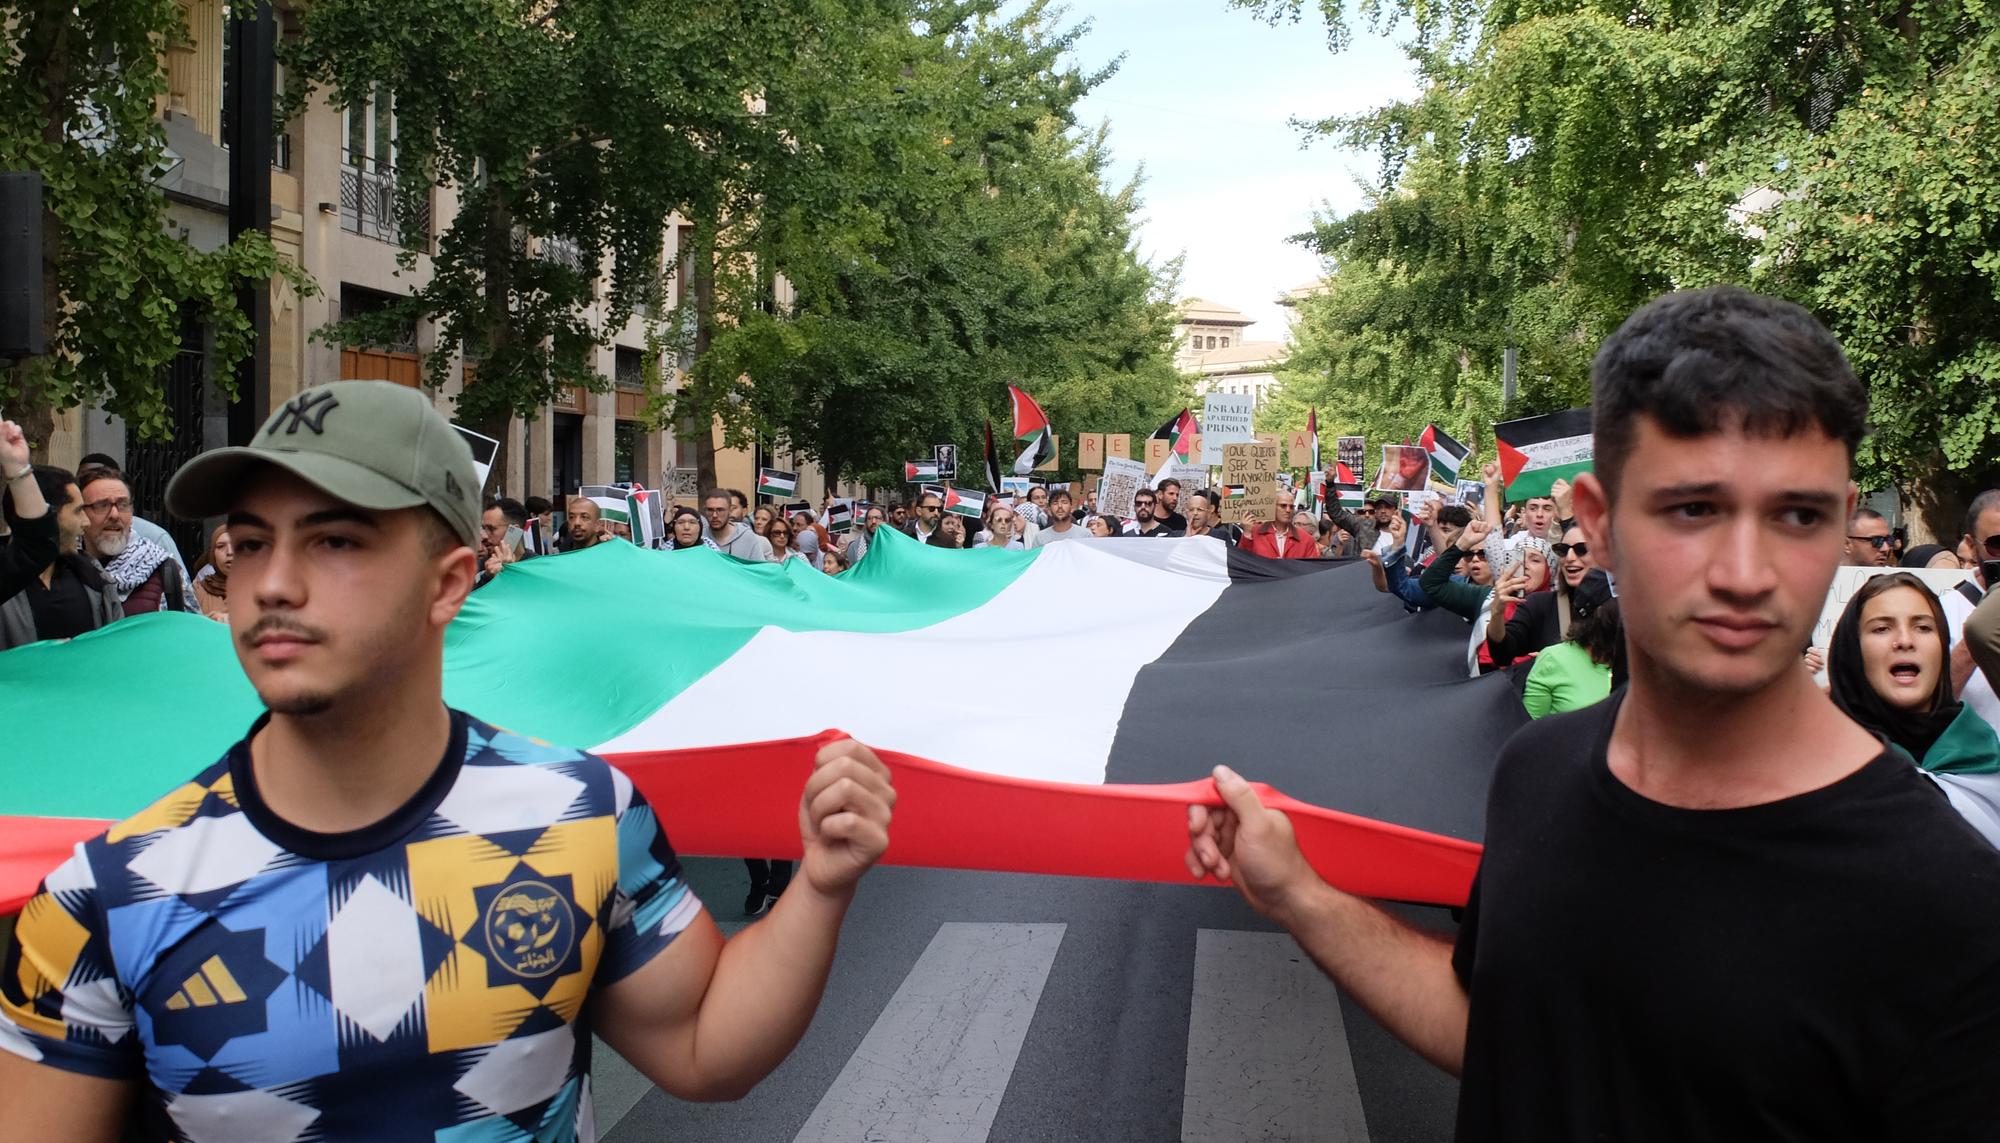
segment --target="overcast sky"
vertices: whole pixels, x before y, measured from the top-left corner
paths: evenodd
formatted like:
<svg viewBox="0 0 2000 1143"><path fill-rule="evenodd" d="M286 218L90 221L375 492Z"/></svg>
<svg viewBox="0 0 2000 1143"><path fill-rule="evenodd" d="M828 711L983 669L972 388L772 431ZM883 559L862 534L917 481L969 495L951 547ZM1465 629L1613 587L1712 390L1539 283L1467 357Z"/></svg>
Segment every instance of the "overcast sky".
<svg viewBox="0 0 2000 1143"><path fill-rule="evenodd" d="M1278 294L1320 275L1315 256L1285 238L1308 228L1314 209L1326 205L1343 214L1360 204L1357 177L1373 177L1373 157L1305 139L1287 120L1357 112L1414 92L1411 65L1390 39L1358 32L1349 48L1336 57L1327 50L1324 25L1315 17L1274 27L1219 0L1071 0L1070 17L1092 23L1078 50L1083 64L1096 67L1124 53L1119 73L1084 100L1079 116L1086 125L1109 120L1117 183L1144 167L1142 248L1158 261L1185 252L1182 294L1222 302L1260 320L1250 338L1280 340L1285 330Z"/></svg>

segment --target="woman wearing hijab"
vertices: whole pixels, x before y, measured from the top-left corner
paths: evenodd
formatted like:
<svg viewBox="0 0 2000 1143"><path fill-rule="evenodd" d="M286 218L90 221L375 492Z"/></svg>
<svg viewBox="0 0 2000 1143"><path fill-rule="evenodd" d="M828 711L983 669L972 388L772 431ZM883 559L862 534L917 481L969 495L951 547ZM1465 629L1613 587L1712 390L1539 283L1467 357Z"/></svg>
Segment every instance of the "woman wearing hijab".
<svg viewBox="0 0 2000 1143"><path fill-rule="evenodd" d="M684 506L676 508L669 525L669 550L679 550L702 547L719 550L719 546L702 535L702 518L694 509Z"/></svg>
<svg viewBox="0 0 2000 1143"><path fill-rule="evenodd" d="M1991 726L1954 697L1948 671L1947 627L1939 600L1919 579L1906 572L1895 572L1866 579L1848 604L1832 634L1827 654L1830 698L1850 718L1911 758L1943 788L1949 800L1988 840L2000 845L2000 738Z"/></svg>
<svg viewBox="0 0 2000 1143"><path fill-rule="evenodd" d="M1565 639L1538 652L1525 683L1523 703L1532 718L1584 708L1607 697L1612 687L1612 664L1618 647L1622 642L1622 627L1606 573L1592 568L1568 591L1572 619Z"/></svg>
<svg viewBox="0 0 2000 1143"><path fill-rule="evenodd" d="M1575 618L1569 595L1594 566L1588 543L1579 528L1572 527L1547 548L1547 562L1553 566L1546 580L1554 590L1532 590L1507 619L1499 635L1489 639L1489 655L1496 666L1501 667L1555 645L1567 638Z"/></svg>

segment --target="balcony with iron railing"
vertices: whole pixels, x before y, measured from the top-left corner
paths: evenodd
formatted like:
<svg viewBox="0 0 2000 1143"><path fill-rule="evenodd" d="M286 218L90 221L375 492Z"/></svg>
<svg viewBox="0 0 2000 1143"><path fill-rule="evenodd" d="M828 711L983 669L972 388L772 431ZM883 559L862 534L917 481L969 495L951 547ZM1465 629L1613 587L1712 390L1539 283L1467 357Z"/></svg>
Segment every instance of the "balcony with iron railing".
<svg viewBox="0 0 2000 1143"><path fill-rule="evenodd" d="M393 165L350 152L344 152L344 162L340 170L340 214L343 229L366 237L420 251L429 251L432 225L431 195L426 193L419 205L416 232L405 234L395 215L396 171Z"/></svg>

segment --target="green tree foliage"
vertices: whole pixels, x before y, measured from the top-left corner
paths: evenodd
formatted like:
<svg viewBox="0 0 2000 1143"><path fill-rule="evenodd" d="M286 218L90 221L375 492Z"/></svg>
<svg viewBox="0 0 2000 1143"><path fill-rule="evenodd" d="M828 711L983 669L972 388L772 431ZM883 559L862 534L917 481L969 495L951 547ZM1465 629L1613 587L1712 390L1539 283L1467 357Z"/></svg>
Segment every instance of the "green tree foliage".
<svg viewBox="0 0 2000 1143"><path fill-rule="evenodd" d="M719 295L714 343L671 405L672 415L701 423L718 414L737 441L760 436L796 448L834 474L887 481L931 443L958 442L963 456L975 458L983 419L1007 437L1006 383L1016 382L1036 397L1068 441L1079 431L1149 432L1186 399L1187 387L1170 362L1175 265L1155 269L1136 255L1133 237L1138 187L1106 185L1106 135L1076 130L1074 104L1109 73L1080 73L1065 59L1083 28L1059 28L1043 2L1003 19L994 2L928 6L910 34L884 37L875 57L893 60L897 69L849 131L823 134L809 154L819 166L771 187L722 237L747 257L719 257ZM783 271L791 296L778 305L768 269Z"/></svg>
<svg viewBox="0 0 2000 1143"><path fill-rule="evenodd" d="M1412 57L1423 85L1419 97L1314 129L1381 153L1381 183L1362 212L1317 226L1313 239L1338 272L1379 284L1368 306L1327 308L1305 337L1344 347L1362 336L1324 323L1372 319L1374 337L1461 348L1467 376L1497 374L1499 348L1511 337L1523 350L1519 413L1544 411L1584 400L1589 352L1630 310L1661 291L1730 280L1802 302L1831 327L1874 394L1876 431L1861 455L1864 484L1904 486L1943 531L1967 491L2000 475L2000 257L1992 252L2000 224L2000 8L1954 0L1723 0L1370 0L1363 18L1413 27ZM1384 376L1449 371L1449 354L1420 352L1372 375L1377 398L1405 383ZM1269 19L1298 19L1304 0L1235 0ZM1342 0L1318 0L1339 47L1347 28Z"/></svg>
<svg viewBox="0 0 2000 1143"><path fill-rule="evenodd" d="M184 320L212 328L215 375L227 392L233 384L231 368L251 351L251 325L235 303L238 287L285 271L265 235L250 232L222 251L199 252L169 227L166 200L154 183L170 166L156 103L165 91L163 52L187 33L175 0L37 0L0 4L0 169L39 171L44 179L43 255L44 315L49 355L20 362L0 376L0 405L25 425L30 440L45 449L56 411L91 402L120 415L147 437L164 437L170 430L159 371L180 349Z"/></svg>

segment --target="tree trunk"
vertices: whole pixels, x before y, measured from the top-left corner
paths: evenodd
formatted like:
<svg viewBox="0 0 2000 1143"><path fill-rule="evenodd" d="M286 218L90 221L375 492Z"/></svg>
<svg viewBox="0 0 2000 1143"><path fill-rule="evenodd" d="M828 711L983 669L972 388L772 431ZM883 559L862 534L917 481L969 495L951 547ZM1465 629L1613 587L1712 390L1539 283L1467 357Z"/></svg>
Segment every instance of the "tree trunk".
<svg viewBox="0 0 2000 1143"><path fill-rule="evenodd" d="M487 201L482 253L485 289L480 329L486 360L506 369L514 335L509 316L512 276L512 211L503 193L495 189ZM466 427L500 442L494 458L493 471L504 473L513 444L509 431L512 413L504 407L488 407L469 414L461 409L460 420ZM478 370L473 385L479 385L488 380L483 370ZM523 481L529 495L537 494Z"/></svg>
<svg viewBox="0 0 2000 1143"><path fill-rule="evenodd" d="M39 63L44 98L43 143L59 151L65 141L71 69L70 39L76 9L67 3L48 3L26 19L50 28L47 54ZM16 395L7 414L21 425L36 463L47 463L55 416L53 403L43 386L32 380L29 362L13 363L10 381ZM63 312L59 269L67 251L63 225L50 204L52 197L45 185L42 224L42 304L44 341L53 350Z"/></svg>
<svg viewBox="0 0 2000 1143"><path fill-rule="evenodd" d="M695 231L696 245L693 261L693 286L695 305L694 353L696 365L700 366L711 344L715 317L715 222L711 217L697 220ZM695 449L695 463L698 473L698 482L703 490L718 486L715 439L715 415L712 411L694 419L691 433Z"/></svg>

